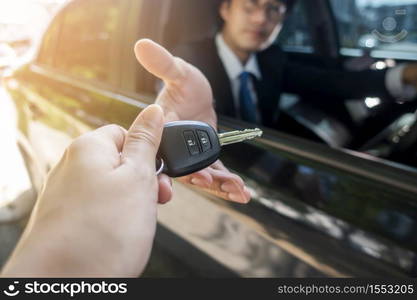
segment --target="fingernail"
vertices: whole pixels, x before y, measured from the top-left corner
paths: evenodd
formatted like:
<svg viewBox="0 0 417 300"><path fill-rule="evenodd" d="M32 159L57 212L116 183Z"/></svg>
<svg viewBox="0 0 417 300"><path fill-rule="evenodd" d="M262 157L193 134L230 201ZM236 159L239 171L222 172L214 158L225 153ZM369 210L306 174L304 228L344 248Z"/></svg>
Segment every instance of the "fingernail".
<svg viewBox="0 0 417 300"><path fill-rule="evenodd" d="M241 203L242 203L242 199L241 199L240 195L234 193L230 193L228 196L229 199L234 202Z"/></svg>
<svg viewBox="0 0 417 300"><path fill-rule="evenodd" d="M220 188L223 192L230 193L235 190L235 185L232 183L223 183Z"/></svg>
<svg viewBox="0 0 417 300"><path fill-rule="evenodd" d="M145 124L142 125L144 125L151 128L160 128L163 122L163 113L162 109L159 105L155 104L152 104L146 108L141 112L139 116L141 120L143 120Z"/></svg>
<svg viewBox="0 0 417 300"><path fill-rule="evenodd" d="M205 186L207 185L205 181L195 178L192 178L191 181L192 184L198 186Z"/></svg>
<svg viewBox="0 0 417 300"><path fill-rule="evenodd" d="M244 193L250 196L251 198L252 196L251 190L249 190L245 185L244 189Z"/></svg>

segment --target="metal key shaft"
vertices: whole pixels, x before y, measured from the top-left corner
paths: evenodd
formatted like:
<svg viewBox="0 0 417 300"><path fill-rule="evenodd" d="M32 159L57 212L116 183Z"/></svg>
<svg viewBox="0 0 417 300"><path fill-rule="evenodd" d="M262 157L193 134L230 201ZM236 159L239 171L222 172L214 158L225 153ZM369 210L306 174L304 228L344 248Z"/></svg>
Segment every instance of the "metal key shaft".
<svg viewBox="0 0 417 300"><path fill-rule="evenodd" d="M238 143L241 142L254 139L254 138L261 137L263 133L259 128L254 128L256 129L248 129L240 131L234 131L223 133L218 134L219 141L221 146Z"/></svg>

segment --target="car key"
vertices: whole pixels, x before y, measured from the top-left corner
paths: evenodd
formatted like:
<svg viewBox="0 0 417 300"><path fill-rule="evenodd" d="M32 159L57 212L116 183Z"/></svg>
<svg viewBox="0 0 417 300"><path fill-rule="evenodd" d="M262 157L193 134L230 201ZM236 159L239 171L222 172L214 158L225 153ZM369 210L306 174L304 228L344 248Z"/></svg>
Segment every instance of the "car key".
<svg viewBox="0 0 417 300"><path fill-rule="evenodd" d="M259 128L253 129L248 129L241 131L235 131L218 134L215 129L206 123L194 121L177 121L165 124L160 146L158 152L158 156L160 164L157 174L162 173L166 174L171 177L179 177L191 174L207 167L216 161L219 157L222 146L241 142L262 136L262 132Z"/></svg>

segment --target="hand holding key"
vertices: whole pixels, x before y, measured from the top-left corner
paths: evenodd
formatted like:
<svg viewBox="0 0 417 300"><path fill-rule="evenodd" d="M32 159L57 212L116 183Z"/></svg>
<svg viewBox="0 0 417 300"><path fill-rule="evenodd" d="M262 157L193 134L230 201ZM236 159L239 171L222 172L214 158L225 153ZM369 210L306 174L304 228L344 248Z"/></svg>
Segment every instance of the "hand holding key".
<svg viewBox="0 0 417 300"><path fill-rule="evenodd" d="M13 254L3 269L1 275L8 277L137 277L146 266L152 246L156 228L158 202L167 202L172 195L168 175L155 176L155 161L164 125L163 109L156 105L151 105L141 112L128 131L116 125L109 125L87 133L75 140L66 150L62 158L51 171L40 194L27 226Z"/></svg>
<svg viewBox="0 0 417 300"><path fill-rule="evenodd" d="M196 120L204 122L216 128L217 121L216 114L213 107L213 98L211 88L208 81L198 69L179 58L172 56L168 51L157 44L149 40L140 40L135 47L136 56L139 62L152 74L164 81L165 85L158 97L156 103L160 105L164 111L166 121L191 120ZM207 168L190 175L180 178L181 182L195 185L221 198L232 201L242 203L247 203L250 199L250 194L243 181L240 177L232 173L218 160L213 164Z"/></svg>

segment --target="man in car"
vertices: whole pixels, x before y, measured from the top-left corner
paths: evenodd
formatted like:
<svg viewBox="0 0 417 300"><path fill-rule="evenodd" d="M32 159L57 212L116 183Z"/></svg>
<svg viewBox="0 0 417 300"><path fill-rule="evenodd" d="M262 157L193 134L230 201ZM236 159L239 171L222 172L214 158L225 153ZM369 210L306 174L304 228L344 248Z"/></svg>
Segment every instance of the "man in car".
<svg viewBox="0 0 417 300"><path fill-rule="evenodd" d="M271 45L280 31L287 12L293 5L294 0L222 0L219 9L222 25L220 30L214 38L178 47L175 53L196 66L206 75L212 87L218 113L275 128L279 113L278 104L280 96L283 92L298 94L318 94L341 98L381 97L385 99L400 100L412 100L417 94L417 65L404 65L389 70L377 71L370 70L358 72L350 72L322 69L290 62L283 51L276 45Z"/></svg>

